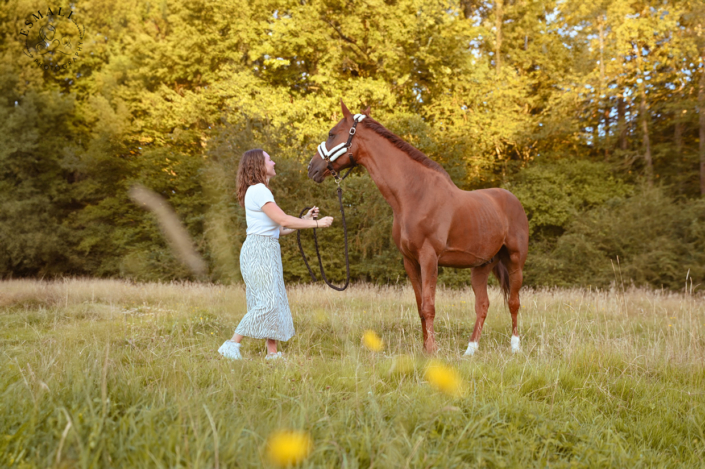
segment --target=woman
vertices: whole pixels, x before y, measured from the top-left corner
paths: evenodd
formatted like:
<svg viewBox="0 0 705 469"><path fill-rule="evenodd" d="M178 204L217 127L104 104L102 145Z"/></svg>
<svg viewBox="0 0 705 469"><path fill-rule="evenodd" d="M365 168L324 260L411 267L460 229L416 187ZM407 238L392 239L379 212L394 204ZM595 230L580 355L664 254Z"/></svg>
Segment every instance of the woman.
<svg viewBox="0 0 705 469"><path fill-rule="evenodd" d="M299 229L330 227L333 221L332 217L314 220L319 208L313 206L302 219L285 214L276 204L269 188L269 180L276 175L275 164L267 153L260 149L246 151L239 164L237 176L237 194L239 203L246 209L247 236L240 253L240 267L246 286L246 298L248 311L239 324L232 338L224 343L217 351L227 358L241 359L240 344L244 336L266 340L267 358L281 358L281 352L277 352L277 341L288 341L295 333L283 279L280 245L278 239L280 235L287 235Z"/></svg>

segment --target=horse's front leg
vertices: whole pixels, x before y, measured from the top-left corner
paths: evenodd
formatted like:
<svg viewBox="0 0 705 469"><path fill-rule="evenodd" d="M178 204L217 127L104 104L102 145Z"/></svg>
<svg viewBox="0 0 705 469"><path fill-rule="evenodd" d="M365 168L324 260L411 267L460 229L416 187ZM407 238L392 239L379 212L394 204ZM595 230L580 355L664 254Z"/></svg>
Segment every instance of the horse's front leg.
<svg viewBox="0 0 705 469"><path fill-rule="evenodd" d="M438 256L435 251L429 249L419 253L419 263L421 274L421 294L422 302L420 314L424 328L424 344L426 352L431 354L437 351L434 328L435 310L435 299L438 270Z"/></svg>
<svg viewBox="0 0 705 469"><path fill-rule="evenodd" d="M424 315L422 313L422 295L421 272L419 264L416 260L404 256L403 261L405 269L414 290L417 307L418 312L421 320L424 344L427 339L426 323Z"/></svg>

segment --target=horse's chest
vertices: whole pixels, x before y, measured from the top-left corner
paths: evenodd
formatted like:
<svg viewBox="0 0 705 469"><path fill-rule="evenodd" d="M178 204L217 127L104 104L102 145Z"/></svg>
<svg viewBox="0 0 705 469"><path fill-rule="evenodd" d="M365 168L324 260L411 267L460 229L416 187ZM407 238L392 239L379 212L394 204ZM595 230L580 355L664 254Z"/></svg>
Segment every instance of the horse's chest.
<svg viewBox="0 0 705 469"><path fill-rule="evenodd" d="M393 230L393 238L399 250L404 256L415 259L418 257L418 254L423 247L430 242L434 245L438 244L438 246L434 246L434 249L441 247L439 243L433 242L434 240L425 233L422 225L418 225L414 228L395 223Z"/></svg>
<svg viewBox="0 0 705 469"><path fill-rule="evenodd" d="M405 256L410 257L412 250L410 243L410 239L407 230L402 225L397 217L395 217L393 222L392 237L399 251Z"/></svg>
<svg viewBox="0 0 705 469"><path fill-rule="evenodd" d="M397 245L400 252L405 256L411 258L417 258L416 254L418 253L418 249L407 239L402 239Z"/></svg>

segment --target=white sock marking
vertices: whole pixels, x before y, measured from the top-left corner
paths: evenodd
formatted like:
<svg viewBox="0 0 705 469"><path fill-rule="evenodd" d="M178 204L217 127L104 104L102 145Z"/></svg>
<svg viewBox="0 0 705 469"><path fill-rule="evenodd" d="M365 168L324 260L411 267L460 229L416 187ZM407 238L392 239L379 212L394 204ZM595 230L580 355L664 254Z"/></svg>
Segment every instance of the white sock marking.
<svg viewBox="0 0 705 469"><path fill-rule="evenodd" d="M469 342L468 347L465 353L463 354L466 356L471 356L478 350L479 346L478 342Z"/></svg>
<svg viewBox="0 0 705 469"><path fill-rule="evenodd" d="M520 340L519 336L514 336L514 334L511 338L511 348L513 353L516 353L520 351Z"/></svg>

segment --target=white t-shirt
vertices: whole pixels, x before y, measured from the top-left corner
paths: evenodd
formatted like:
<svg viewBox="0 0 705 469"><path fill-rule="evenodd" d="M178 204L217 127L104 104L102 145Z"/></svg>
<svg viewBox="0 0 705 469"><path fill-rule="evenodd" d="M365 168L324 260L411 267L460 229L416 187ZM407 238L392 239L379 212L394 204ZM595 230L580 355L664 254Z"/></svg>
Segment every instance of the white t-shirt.
<svg viewBox="0 0 705 469"><path fill-rule="evenodd" d="M262 182L248 187L244 201L246 211L247 235L253 234L273 237L278 240L280 226L270 218L263 212L262 207L268 202L275 202L272 192Z"/></svg>

